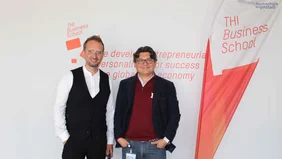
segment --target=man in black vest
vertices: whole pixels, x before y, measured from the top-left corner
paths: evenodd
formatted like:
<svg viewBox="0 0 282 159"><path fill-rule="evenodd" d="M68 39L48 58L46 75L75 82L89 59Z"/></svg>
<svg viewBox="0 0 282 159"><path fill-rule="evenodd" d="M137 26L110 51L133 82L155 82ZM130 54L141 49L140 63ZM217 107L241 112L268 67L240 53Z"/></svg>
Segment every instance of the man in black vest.
<svg viewBox="0 0 282 159"><path fill-rule="evenodd" d="M83 49L84 57L86 62L85 66L72 70L62 78L58 86L57 95L54 111L54 115L56 134L63 142L64 146L62 156L63 159L83 159L87 156L87 159L105 159L106 154L112 157L113 153L113 142L114 138L113 133L113 123L114 107L112 93L112 85L108 75L98 68L104 56L104 45L100 37L96 36L91 36L83 43Z"/></svg>

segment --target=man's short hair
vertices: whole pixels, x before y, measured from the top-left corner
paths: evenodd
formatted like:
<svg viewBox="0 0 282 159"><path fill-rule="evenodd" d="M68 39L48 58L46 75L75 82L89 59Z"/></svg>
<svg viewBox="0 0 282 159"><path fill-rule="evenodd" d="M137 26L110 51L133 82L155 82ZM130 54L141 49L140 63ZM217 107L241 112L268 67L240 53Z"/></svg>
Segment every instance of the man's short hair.
<svg viewBox="0 0 282 159"><path fill-rule="evenodd" d="M93 40L102 44L103 48L102 52L103 51L104 53L104 44L102 40L99 36L95 35L94 35L90 37L86 39L86 40L83 45L83 50L87 49L86 48L86 45L88 42Z"/></svg>
<svg viewBox="0 0 282 159"><path fill-rule="evenodd" d="M139 57L141 52L149 52L150 54L150 58L154 60L156 63L157 59L157 56L155 51L149 46L142 46L144 47L139 47L135 53L133 55L133 60L135 64L136 62L136 61Z"/></svg>

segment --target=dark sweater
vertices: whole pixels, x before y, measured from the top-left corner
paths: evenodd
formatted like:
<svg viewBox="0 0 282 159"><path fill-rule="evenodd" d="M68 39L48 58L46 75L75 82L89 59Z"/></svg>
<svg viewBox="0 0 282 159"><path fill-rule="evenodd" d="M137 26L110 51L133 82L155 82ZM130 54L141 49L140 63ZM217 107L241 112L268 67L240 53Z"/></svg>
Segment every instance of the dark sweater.
<svg viewBox="0 0 282 159"><path fill-rule="evenodd" d="M153 95L152 97L154 86L154 77L148 81L143 88L142 85L139 79L137 77L136 80L136 84L134 98L134 103L132 111L132 115L130 120L128 129L126 133L126 138L133 140L140 141L146 141L157 138L154 129L152 119L152 101Z"/></svg>

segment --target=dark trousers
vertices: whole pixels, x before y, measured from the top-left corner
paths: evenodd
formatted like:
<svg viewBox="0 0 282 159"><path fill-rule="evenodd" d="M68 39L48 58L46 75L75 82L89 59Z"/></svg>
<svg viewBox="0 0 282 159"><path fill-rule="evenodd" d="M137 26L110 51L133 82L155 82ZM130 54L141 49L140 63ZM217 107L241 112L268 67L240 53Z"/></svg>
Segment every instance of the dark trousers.
<svg viewBox="0 0 282 159"><path fill-rule="evenodd" d="M88 159L105 159L106 153L107 142L106 138L97 138L95 139L90 137L90 136L84 139L78 139L71 136L70 136L65 145L64 146L62 156L63 159L85 159L86 156L87 158Z"/></svg>

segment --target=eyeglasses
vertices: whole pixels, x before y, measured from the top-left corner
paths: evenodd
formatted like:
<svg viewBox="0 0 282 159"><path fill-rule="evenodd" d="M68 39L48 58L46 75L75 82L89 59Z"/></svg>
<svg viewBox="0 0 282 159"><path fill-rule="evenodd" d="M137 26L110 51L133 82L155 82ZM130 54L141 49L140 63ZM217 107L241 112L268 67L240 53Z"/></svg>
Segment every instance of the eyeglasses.
<svg viewBox="0 0 282 159"><path fill-rule="evenodd" d="M153 59L149 58L147 59L136 59L136 62L139 64L144 64L145 61L147 64L151 64L155 61Z"/></svg>
<svg viewBox="0 0 282 159"><path fill-rule="evenodd" d="M103 52L99 50L90 49L85 51L89 54L94 54L95 53L97 55L102 55L103 53Z"/></svg>

